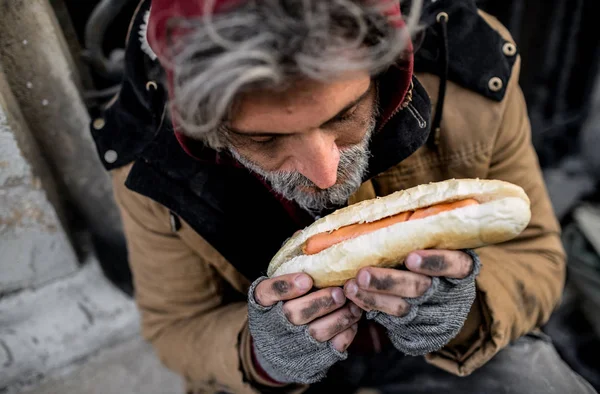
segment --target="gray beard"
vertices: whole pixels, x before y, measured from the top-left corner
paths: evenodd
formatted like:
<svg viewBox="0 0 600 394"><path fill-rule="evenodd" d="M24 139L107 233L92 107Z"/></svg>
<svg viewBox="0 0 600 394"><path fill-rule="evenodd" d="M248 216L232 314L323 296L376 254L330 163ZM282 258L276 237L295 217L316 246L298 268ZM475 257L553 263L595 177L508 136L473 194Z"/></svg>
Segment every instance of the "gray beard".
<svg viewBox="0 0 600 394"><path fill-rule="evenodd" d="M298 172L266 171L241 155L230 146L229 152L245 167L264 178L271 186L273 190L289 200L294 201L302 208L313 213L318 213L324 210L345 204L349 198L360 186L368 168L368 162L370 155L368 148L370 138L376 126L376 121L373 117L363 141L358 144L340 151L340 159L337 172L337 183L328 189L321 189L307 178ZM312 192L305 192L308 188Z"/></svg>

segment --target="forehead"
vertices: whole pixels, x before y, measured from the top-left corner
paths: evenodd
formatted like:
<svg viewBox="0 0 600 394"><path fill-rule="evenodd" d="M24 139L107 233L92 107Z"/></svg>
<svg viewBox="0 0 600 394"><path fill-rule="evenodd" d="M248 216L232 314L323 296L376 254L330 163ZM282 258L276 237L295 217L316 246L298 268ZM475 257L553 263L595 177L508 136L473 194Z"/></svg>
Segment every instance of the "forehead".
<svg viewBox="0 0 600 394"><path fill-rule="evenodd" d="M311 80L298 80L283 90L265 90L242 94L238 99L231 118L231 126L239 130L274 132L299 132L312 127L316 127L333 117L342 109L365 93L370 84L370 77L368 73L353 73L331 82L323 82Z"/></svg>

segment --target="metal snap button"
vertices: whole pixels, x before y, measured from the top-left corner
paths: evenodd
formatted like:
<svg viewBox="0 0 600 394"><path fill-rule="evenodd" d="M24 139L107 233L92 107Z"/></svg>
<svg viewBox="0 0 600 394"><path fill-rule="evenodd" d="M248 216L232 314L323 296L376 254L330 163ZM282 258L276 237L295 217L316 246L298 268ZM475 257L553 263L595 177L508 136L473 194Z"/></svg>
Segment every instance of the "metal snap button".
<svg viewBox="0 0 600 394"><path fill-rule="evenodd" d="M154 81L148 81L146 85L146 90L149 91L150 91L151 87L153 90L157 90L158 88L157 83Z"/></svg>
<svg viewBox="0 0 600 394"><path fill-rule="evenodd" d="M503 84L502 80L498 77L493 77L489 80L488 85L489 89L492 91L496 92L501 90L503 86Z"/></svg>
<svg viewBox="0 0 600 394"><path fill-rule="evenodd" d="M118 158L118 155L116 151L112 150L107 150L104 155L104 158L107 163L111 164L116 162Z"/></svg>
<svg viewBox="0 0 600 394"><path fill-rule="evenodd" d="M436 17L436 21L439 23L443 20L447 22L449 19L449 17L447 13L445 12L439 12Z"/></svg>
<svg viewBox="0 0 600 394"><path fill-rule="evenodd" d="M106 124L105 119L101 118L98 118L93 121L93 128L96 130L101 130L105 125Z"/></svg>
<svg viewBox="0 0 600 394"><path fill-rule="evenodd" d="M506 56L514 56L516 53L516 46L512 43L508 42L504 44L502 48L503 52Z"/></svg>

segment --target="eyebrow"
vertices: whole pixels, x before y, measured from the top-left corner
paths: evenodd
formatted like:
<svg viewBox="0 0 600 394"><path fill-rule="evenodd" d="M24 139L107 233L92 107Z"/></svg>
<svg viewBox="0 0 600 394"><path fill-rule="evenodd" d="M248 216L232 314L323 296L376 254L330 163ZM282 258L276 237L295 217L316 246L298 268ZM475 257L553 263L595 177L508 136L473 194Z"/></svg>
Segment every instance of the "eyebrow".
<svg viewBox="0 0 600 394"><path fill-rule="evenodd" d="M372 80L371 80L368 87L365 92L360 95L359 97L348 104L332 117L320 125L321 127L327 124L335 121L363 100L367 96L371 89L372 85ZM227 126L226 129L231 133L245 136L258 137L273 137L287 135L289 134L259 131L244 131Z"/></svg>

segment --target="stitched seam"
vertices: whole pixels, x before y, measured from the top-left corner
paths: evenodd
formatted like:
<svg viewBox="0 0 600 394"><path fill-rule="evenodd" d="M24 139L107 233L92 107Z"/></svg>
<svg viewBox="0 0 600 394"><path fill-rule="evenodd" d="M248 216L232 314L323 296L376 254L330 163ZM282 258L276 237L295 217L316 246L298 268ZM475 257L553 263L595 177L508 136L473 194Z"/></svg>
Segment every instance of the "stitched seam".
<svg viewBox="0 0 600 394"><path fill-rule="evenodd" d="M482 143L476 145L471 149L467 151L457 152L453 153L453 154L443 158L436 157L426 158L421 158L415 163L410 166L410 169L403 169L402 167L398 167L392 170L393 174L389 174L385 173L380 175L382 177L391 177L397 175L403 175L408 173L412 173L414 169L420 169L427 168L432 166L450 163L454 163L458 161L463 161L467 156L471 156L483 153L488 153L492 145L490 142L486 144Z"/></svg>

